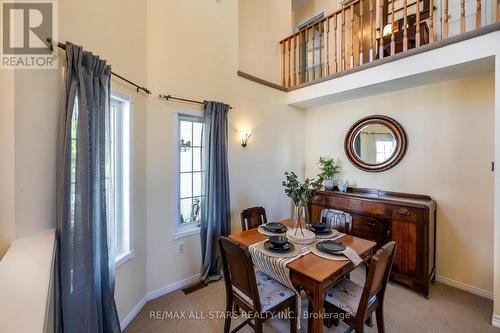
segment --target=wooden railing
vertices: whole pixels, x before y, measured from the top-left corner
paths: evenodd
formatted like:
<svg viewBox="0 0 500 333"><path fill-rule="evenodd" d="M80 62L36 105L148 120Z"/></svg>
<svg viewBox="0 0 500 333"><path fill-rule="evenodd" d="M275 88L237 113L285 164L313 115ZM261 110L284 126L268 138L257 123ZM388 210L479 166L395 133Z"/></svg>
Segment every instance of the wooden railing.
<svg viewBox="0 0 500 333"><path fill-rule="evenodd" d="M395 3L401 3L395 0L380 0L378 9L375 0L356 0L325 17L305 27L280 41L281 53L281 85L287 89L312 81L320 80L326 76L342 72L360 65L431 43L436 40L435 21L439 21L441 25L440 38L448 38L450 26L448 0L442 0L442 14L436 19L435 15L436 9L434 0L402 0L401 8L395 8ZM454 0L459 2L459 8L455 8L460 14L458 33L464 33L466 29L466 15L465 0ZM481 0L475 0L475 30L482 26L481 13Z"/></svg>

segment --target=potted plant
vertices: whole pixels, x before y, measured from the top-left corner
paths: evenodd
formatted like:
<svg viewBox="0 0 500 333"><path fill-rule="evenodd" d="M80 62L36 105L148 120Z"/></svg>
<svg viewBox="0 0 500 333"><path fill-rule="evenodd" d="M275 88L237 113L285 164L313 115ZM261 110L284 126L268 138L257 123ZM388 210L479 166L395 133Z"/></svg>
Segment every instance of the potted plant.
<svg viewBox="0 0 500 333"><path fill-rule="evenodd" d="M336 185L335 181L335 177L339 172L339 166L337 166L332 158L328 158L320 157L318 163L320 167L320 172L319 176L324 179L324 186L326 190L332 190Z"/></svg>
<svg viewBox="0 0 500 333"><path fill-rule="evenodd" d="M320 176L317 180L306 178L303 182L299 182L297 175L293 172L285 172L286 179L282 182L286 195L291 198L294 203L294 210L293 219L294 223L293 227L295 236L299 228L304 238L304 234L302 230L302 220L304 219L306 224L308 221L307 206L317 190L322 188L323 178Z"/></svg>

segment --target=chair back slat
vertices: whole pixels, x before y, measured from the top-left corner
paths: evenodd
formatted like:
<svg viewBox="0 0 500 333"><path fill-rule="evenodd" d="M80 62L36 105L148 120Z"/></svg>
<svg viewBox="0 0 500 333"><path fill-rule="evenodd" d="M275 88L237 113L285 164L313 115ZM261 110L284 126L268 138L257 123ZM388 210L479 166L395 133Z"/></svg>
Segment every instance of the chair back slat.
<svg viewBox="0 0 500 333"><path fill-rule="evenodd" d="M227 292L233 292L233 286L235 287L246 296L253 301L253 306L256 311L260 311L260 304L254 268L250 254L247 248L241 246L241 245L226 237L220 237L219 242L221 250L221 254L223 263L223 269Z"/></svg>
<svg viewBox="0 0 500 333"><path fill-rule="evenodd" d="M362 295L358 309L358 312L364 316L368 303L376 297L383 301L383 299L387 283L392 266L396 249L396 242L390 241L379 249L375 255L373 255L370 261L370 265Z"/></svg>
<svg viewBox="0 0 500 333"><path fill-rule="evenodd" d="M263 207L254 207L243 210L241 213L241 218L242 230L244 231L258 227L259 225L267 223L266 212Z"/></svg>
<svg viewBox="0 0 500 333"><path fill-rule="evenodd" d="M333 229L346 234L351 234L352 228L352 216L345 212L339 210L331 209L323 209L320 218L321 222L326 223Z"/></svg>

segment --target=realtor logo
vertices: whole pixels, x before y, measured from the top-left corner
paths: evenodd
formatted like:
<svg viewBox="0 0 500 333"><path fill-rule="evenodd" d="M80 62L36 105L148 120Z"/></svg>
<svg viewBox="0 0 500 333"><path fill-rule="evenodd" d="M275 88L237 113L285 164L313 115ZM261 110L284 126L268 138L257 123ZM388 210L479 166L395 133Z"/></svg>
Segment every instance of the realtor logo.
<svg viewBox="0 0 500 333"><path fill-rule="evenodd" d="M48 46L47 37L56 40L55 5L52 1L27 2L23 1L16 1L14 2L1 2L1 9L2 30L1 55L1 68L30 69L48 69L57 68L57 54L52 51Z"/></svg>

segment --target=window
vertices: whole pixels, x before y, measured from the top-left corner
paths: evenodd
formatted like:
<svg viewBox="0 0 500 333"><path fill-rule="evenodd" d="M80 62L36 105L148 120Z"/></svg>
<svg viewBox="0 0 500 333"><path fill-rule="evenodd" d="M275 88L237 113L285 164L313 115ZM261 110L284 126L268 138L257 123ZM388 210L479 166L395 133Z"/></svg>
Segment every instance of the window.
<svg viewBox="0 0 500 333"><path fill-rule="evenodd" d="M320 43L320 30L319 24L308 30L307 31L307 37L308 43L306 43L306 32L304 31L301 33L302 47L297 48L299 49L295 52L302 52L302 60L307 58L307 69L306 66L306 62L303 60L301 65L299 64L303 73L309 73L309 77L313 78L312 77L313 70L319 75L320 64L324 62L324 59L320 59L319 55ZM324 12L322 12L298 24L294 30L299 31L307 26L309 26L316 22L321 21L324 17ZM313 29L315 30L314 35L314 42L315 46L313 51L312 44L313 46ZM325 34L323 34L323 47L325 44ZM297 59L299 59L298 53L296 53ZM313 65L313 54L314 56L314 68Z"/></svg>
<svg viewBox="0 0 500 333"><path fill-rule="evenodd" d="M179 115L178 124L177 150L178 154L177 182L178 186L177 205L178 210L177 225L177 231L173 238L178 238L198 233L200 222L201 207L204 196L204 179L205 171L204 158L203 121L201 117L183 115Z"/></svg>
<svg viewBox="0 0 500 333"><path fill-rule="evenodd" d="M376 163L381 163L386 161L390 158L393 153L394 146L394 142L392 141L376 141Z"/></svg>
<svg viewBox="0 0 500 333"><path fill-rule="evenodd" d="M107 162L106 188L107 192L108 223L114 225L115 235L115 257L118 265L132 257L130 221L131 211L131 191L130 187L131 173L131 158L130 154L131 144L131 124L130 99L112 95L110 105L110 116L107 136L109 151Z"/></svg>
<svg viewBox="0 0 500 333"><path fill-rule="evenodd" d="M115 260L118 265L124 262L132 257L130 225L130 145L131 141L130 118L130 102L128 99L112 96L110 104L110 113L109 122L106 126L106 203L107 209L108 225L113 226L115 243ZM76 194L76 169L78 114L78 97L76 97L73 112L73 117L71 135L72 144L71 151L71 205L70 210L71 218L70 222L73 227L74 221Z"/></svg>

